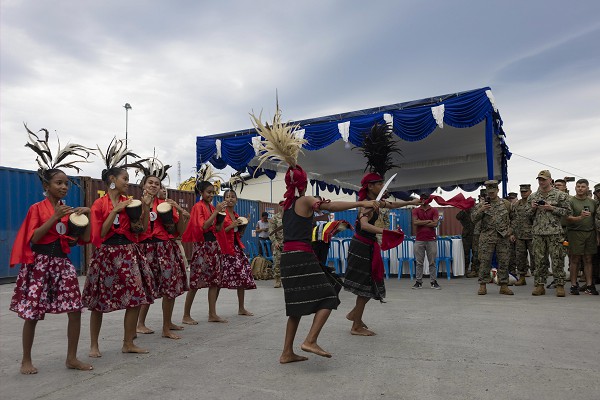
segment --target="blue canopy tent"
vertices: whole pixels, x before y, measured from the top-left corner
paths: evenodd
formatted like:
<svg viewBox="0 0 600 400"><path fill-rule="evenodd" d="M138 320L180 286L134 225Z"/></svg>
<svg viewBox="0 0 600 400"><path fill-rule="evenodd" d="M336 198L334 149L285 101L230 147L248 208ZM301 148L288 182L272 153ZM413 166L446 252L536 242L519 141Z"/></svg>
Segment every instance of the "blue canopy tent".
<svg viewBox="0 0 600 400"><path fill-rule="evenodd" d="M351 192L359 189L359 183L364 172L365 160L361 153L351 148L362 144L362 135L376 122L392 124L394 134L398 137L402 155L394 155L395 164L400 166L397 176L388 190L400 199L411 193L430 193L439 188L448 191L460 188L466 191L475 191L485 180L496 179L502 182L503 193L506 194L507 172L507 161L511 155L506 144L501 118L490 88L486 87L479 89L329 116L291 122L300 126L298 133L308 141L299 157L298 162L307 171L310 181L322 190ZM247 168L250 173L254 172L257 160L254 144L260 138L253 129L197 137L197 167L209 160L218 170L229 166L238 171ZM273 180L273 171L284 172L288 166L266 161L262 167Z"/></svg>

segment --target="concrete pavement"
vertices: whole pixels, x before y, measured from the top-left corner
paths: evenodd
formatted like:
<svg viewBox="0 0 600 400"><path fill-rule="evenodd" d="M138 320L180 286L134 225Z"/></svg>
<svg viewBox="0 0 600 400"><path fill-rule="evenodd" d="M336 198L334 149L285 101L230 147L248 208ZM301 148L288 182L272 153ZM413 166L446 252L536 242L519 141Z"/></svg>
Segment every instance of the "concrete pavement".
<svg viewBox="0 0 600 400"><path fill-rule="evenodd" d="M308 354L309 361L284 365L278 363L286 321L282 289L272 289L272 281L258 281L258 290L246 292L246 306L256 316L238 317L236 291L222 290L217 306L219 314L229 320L228 324L207 323L206 290L200 290L191 313L201 323L197 326L186 326L181 340L162 339L159 333L141 336L136 342L152 352L147 355L121 354L123 311L105 315L100 342L103 358L91 360L95 369L90 372L69 371L63 366L66 350L66 315L50 315L38 323L32 361L40 372L35 376L20 375L22 321L8 309L14 285L0 285L0 393L2 399L289 399L566 399L600 399L600 296L571 296L556 298L552 289L543 297L531 297L533 278L528 278L528 286L512 288L516 296L498 296L498 286L488 285L488 296L478 296L476 279L439 279L442 290L431 290L426 280L422 290L410 290L412 282L404 277L400 282L395 279L386 280L388 303L368 302L364 320L378 335L374 337L351 336L345 314L352 308L355 297L343 291L340 309L333 312L320 337L319 344L334 355L331 360ZM86 362L89 346L89 312L84 312L78 357ZM150 308L147 324L160 332L161 308L159 301ZM302 318L296 341L297 351L310 326L311 318ZM179 322L182 314L184 295L176 301L174 321Z"/></svg>

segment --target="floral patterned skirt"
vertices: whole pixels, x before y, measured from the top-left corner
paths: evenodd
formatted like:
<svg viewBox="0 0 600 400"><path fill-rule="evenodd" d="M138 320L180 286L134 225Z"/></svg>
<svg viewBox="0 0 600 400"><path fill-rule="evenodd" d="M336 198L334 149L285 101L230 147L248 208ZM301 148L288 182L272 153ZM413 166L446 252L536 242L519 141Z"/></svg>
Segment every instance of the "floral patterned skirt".
<svg viewBox="0 0 600 400"><path fill-rule="evenodd" d="M222 275L221 266L221 250L217 241L207 241L200 243L194 243L193 253L190 265L190 276L189 289L197 289L209 287L220 287Z"/></svg>
<svg viewBox="0 0 600 400"><path fill-rule="evenodd" d="M246 289L256 289L256 284L252 275L252 270L248 259L241 248L236 245L233 255L222 254L222 279L220 288L235 289L241 288Z"/></svg>
<svg viewBox="0 0 600 400"><path fill-rule="evenodd" d="M153 274L157 298L165 296L171 299L174 299L188 290L188 286L186 269L181 252L177 244L172 241L168 240L151 243L141 243L140 246L147 262Z"/></svg>
<svg viewBox="0 0 600 400"><path fill-rule="evenodd" d="M155 298L154 278L146 260L140 248L136 243L121 245L104 245L94 250L88 271L82 296L83 303L90 311L108 312L135 307L146 304L151 304Z"/></svg>
<svg viewBox="0 0 600 400"><path fill-rule="evenodd" d="M46 313L57 314L61 313L78 312L82 310L81 294L75 268L68 258L57 257L34 253L34 263L21 265L9 310L16 312L19 317L28 320L43 320Z"/></svg>

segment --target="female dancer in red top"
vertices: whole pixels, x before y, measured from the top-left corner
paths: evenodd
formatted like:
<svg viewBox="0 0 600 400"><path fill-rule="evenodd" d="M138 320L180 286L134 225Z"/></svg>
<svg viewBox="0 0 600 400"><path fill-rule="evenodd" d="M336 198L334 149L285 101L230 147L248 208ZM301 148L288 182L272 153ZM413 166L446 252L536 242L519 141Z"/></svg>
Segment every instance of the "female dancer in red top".
<svg viewBox="0 0 600 400"><path fill-rule="evenodd" d="M21 264L9 310L16 312L18 316L25 320L22 333L23 355L20 371L23 374L35 374L39 371L32 364L31 353L37 322L44 319L46 313L68 313L68 326L67 331L68 345L66 363L67 368L89 371L92 366L77 359L77 351L80 332L82 302L76 270L67 256L77 239L69 227L69 215L73 213L89 215L89 208L83 207L75 208L65 205L62 199L66 196L70 183L65 173L59 168L73 168L80 169L72 164L84 161L90 154L87 148L74 144L69 145L53 158L48 143L48 131L44 129L45 138L40 138L26 127L31 141L26 146L32 148L39 156L37 160L40 167L38 172L46 198L30 207L27 215L18 233L11 253L10 266ZM79 238L80 243L88 242L90 238L89 223ZM68 162L68 156L80 156L83 160ZM62 160L62 165L56 162L51 160Z"/></svg>
<svg viewBox="0 0 600 400"><path fill-rule="evenodd" d="M162 337L173 339L181 338L170 330L182 330L183 326L175 325L172 321L172 315L176 297L188 290L186 269L182 254L173 239L184 232L190 217L189 213L171 199L159 199L159 193L162 186L161 181L166 178L169 165L163 165L158 159L152 158L143 163L139 163L139 168L144 174L141 183L143 190L153 197L150 213L150 222L147 230L139 236L140 245L153 273L155 281L157 296L162 297L163 320ZM155 332L145 326L145 320L150 306L142 304L136 332L146 334ZM158 210L159 205L166 202L171 206L170 215L163 217Z"/></svg>
<svg viewBox="0 0 600 400"><path fill-rule="evenodd" d="M215 207L211 205L215 194L215 188L209 180L212 176L211 167L205 164L199 173L194 192L202 198L192 207L190 222L182 237L182 241L195 243L190 266L190 277L189 290L186 297L182 322L185 324L196 325L197 321L191 318L191 307L198 289L208 287L209 322L228 322L216 314L216 304L221 283L221 250L216 239L216 232L221 229L221 225L217 225L216 221L218 213L226 210L226 202L221 202Z"/></svg>
<svg viewBox="0 0 600 400"><path fill-rule="evenodd" d="M153 197L145 193L141 203L142 211L139 221L131 221L125 208L133 202L126 196L129 183L129 176L126 167L131 165L118 165L127 157L138 157L133 153L127 150L123 141L113 140L104 158L107 167L102 173L102 178L108 187L107 193L93 203L91 217L92 226L91 239L95 247L88 271L82 296L84 305L91 311L90 324L91 345L89 357L101 357L98 340L104 313L125 309L123 353L147 353L148 351L135 345L133 341L136 336L136 327L140 306L152 303L155 297L152 273L138 244L138 234L146 230L149 218L149 207Z"/></svg>
<svg viewBox="0 0 600 400"><path fill-rule="evenodd" d="M222 279L220 287L230 289L237 289L238 301L238 315L243 315L252 316L253 314L246 309L244 304L245 296L245 290L252 289L256 289L256 284L253 278L250 264L247 257L243 251L244 247L240 239L249 221L240 219L238 214L234 210L237 200L237 196L235 190L228 190L223 195L224 201L227 205L226 212L222 228L217 234L217 238L222 252L221 264L222 270Z"/></svg>

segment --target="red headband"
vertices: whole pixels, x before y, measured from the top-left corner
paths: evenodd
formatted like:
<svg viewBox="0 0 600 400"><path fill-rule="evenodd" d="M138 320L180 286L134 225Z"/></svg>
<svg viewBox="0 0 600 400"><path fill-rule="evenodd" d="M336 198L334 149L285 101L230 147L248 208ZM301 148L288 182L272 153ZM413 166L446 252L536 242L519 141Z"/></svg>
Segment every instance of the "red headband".
<svg viewBox="0 0 600 400"><path fill-rule="evenodd" d="M306 190L308 181L306 172L302 169L300 165L296 165L296 168L289 167L285 175L286 191L284 195L285 200L283 205L285 210L291 207L295 199L300 196L300 192Z"/></svg>
<svg viewBox="0 0 600 400"><path fill-rule="evenodd" d="M385 179L380 175L376 173L368 173L366 174L365 174L361 181L361 188L358 193L358 200L361 201L366 199L368 190L368 184L371 183L382 181Z"/></svg>

